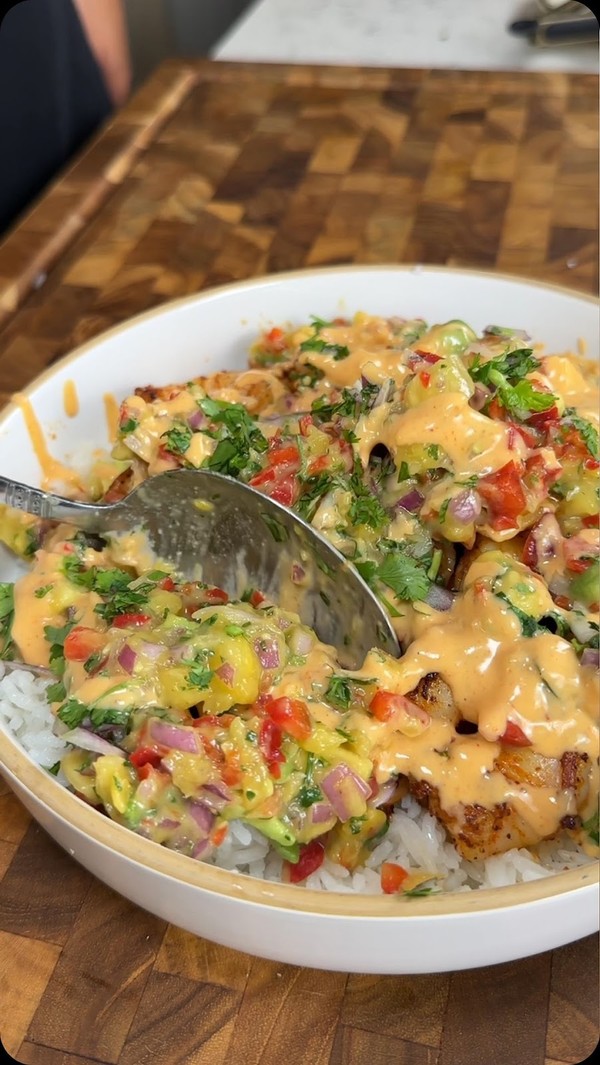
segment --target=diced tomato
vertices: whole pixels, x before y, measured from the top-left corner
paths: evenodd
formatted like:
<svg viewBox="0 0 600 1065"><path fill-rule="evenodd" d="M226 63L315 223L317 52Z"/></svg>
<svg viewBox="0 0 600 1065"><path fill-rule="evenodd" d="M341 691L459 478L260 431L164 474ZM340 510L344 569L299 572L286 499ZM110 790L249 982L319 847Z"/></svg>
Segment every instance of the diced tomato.
<svg viewBox="0 0 600 1065"><path fill-rule="evenodd" d="M181 458L169 451L161 444L158 448L158 456L161 460L168 468L174 469L182 464Z"/></svg>
<svg viewBox="0 0 600 1065"><path fill-rule="evenodd" d="M326 454L318 457L310 463L308 470L308 474L312 476L328 469L330 464L330 456Z"/></svg>
<svg viewBox="0 0 600 1065"><path fill-rule="evenodd" d="M399 864L391 862L384 862L381 867L381 886L384 893L389 894L394 894L401 890L404 883L407 879L409 875L408 871Z"/></svg>
<svg viewBox="0 0 600 1065"><path fill-rule="evenodd" d="M249 484L253 487L259 488L272 483L275 483L276 476L275 471L271 468L267 467L250 479Z"/></svg>
<svg viewBox="0 0 600 1065"><path fill-rule="evenodd" d="M206 602L210 605L225 604L229 602L229 596L225 591L216 587L207 589L206 588L205 595Z"/></svg>
<svg viewBox="0 0 600 1065"><path fill-rule="evenodd" d="M253 590L249 600L251 605L254 607L258 607L266 601L266 597L259 591L255 589Z"/></svg>
<svg viewBox="0 0 600 1065"><path fill-rule="evenodd" d="M378 720L383 721L389 720L396 710L401 709L403 697L389 691L379 690L375 695L369 704L369 710Z"/></svg>
<svg viewBox="0 0 600 1065"><path fill-rule="evenodd" d="M423 371L419 373L419 377L420 381L424 388L428 388L430 384L431 376L430 372Z"/></svg>
<svg viewBox="0 0 600 1065"><path fill-rule="evenodd" d="M554 600L555 604L561 608L561 609L568 610L572 609L573 605L572 600L568 596L562 595L555 595Z"/></svg>
<svg viewBox="0 0 600 1065"><path fill-rule="evenodd" d="M270 772L273 777L278 779L280 775L280 763L285 762L285 757L280 749L283 737L281 728L271 719L265 719L261 724L258 739L258 745L267 763Z"/></svg>
<svg viewBox="0 0 600 1065"><path fill-rule="evenodd" d="M242 774L239 751L235 750L224 752L226 763L221 770L221 776L225 784L232 787L236 786L241 782Z"/></svg>
<svg viewBox="0 0 600 1065"><path fill-rule="evenodd" d="M600 526L600 515L588 515L582 518L582 523L584 527L589 528L594 528Z"/></svg>
<svg viewBox="0 0 600 1065"><path fill-rule="evenodd" d="M141 627L147 624L152 620L150 615L139 613L125 613L115 617L112 623L112 627L120 628Z"/></svg>
<svg viewBox="0 0 600 1065"><path fill-rule="evenodd" d="M158 587L163 590L169 591L173 591L175 587L175 583L172 577L168 576L161 581L159 583Z"/></svg>
<svg viewBox="0 0 600 1065"><path fill-rule="evenodd" d="M296 499L298 488L296 474L289 474L284 477L279 479L269 494L271 498L285 506L290 507Z"/></svg>
<svg viewBox="0 0 600 1065"><path fill-rule="evenodd" d="M314 424L313 420L312 415L303 415L299 420L299 427L301 435L304 437L308 436L310 429Z"/></svg>
<svg viewBox="0 0 600 1065"><path fill-rule="evenodd" d="M520 424L511 423L509 424L511 432L518 433L528 448L536 448L540 446L541 440L540 434L535 431L532 427Z"/></svg>
<svg viewBox="0 0 600 1065"><path fill-rule="evenodd" d="M559 413L557 407L554 405L546 410L531 414L527 420L528 424L542 430L547 430L550 424L557 421L559 417Z"/></svg>
<svg viewBox="0 0 600 1065"><path fill-rule="evenodd" d="M283 330L278 327L273 327L271 330L264 334L263 341L263 345L271 351L275 353L280 353L284 351L286 347L286 338Z"/></svg>
<svg viewBox="0 0 600 1065"><path fill-rule="evenodd" d="M442 359L442 356L434 353L419 349L416 349L415 352L421 359L431 364L434 364Z"/></svg>
<svg viewBox="0 0 600 1065"><path fill-rule="evenodd" d="M294 445L288 445L276 448L268 453L267 458L268 463L271 467L292 466L300 465L300 457L298 448Z"/></svg>
<svg viewBox="0 0 600 1065"><path fill-rule="evenodd" d="M535 453L527 458L525 464L525 476L530 487L541 487L547 492L550 487L561 477L563 471L561 465L549 466L541 453Z"/></svg>
<svg viewBox="0 0 600 1065"><path fill-rule="evenodd" d="M566 566L567 570L576 573L582 573L586 571L592 563L592 559L574 558L567 559Z"/></svg>
<svg viewBox="0 0 600 1065"><path fill-rule="evenodd" d="M325 851L324 844L317 839L315 839L300 848L300 855L297 863L286 862L286 871L289 877L289 882L295 884L301 882L318 869L322 864L324 859Z"/></svg>
<svg viewBox="0 0 600 1065"><path fill-rule="evenodd" d="M219 828L214 831L211 837L211 842L215 847L219 847L223 842L227 834L228 830L228 824L222 824Z"/></svg>
<svg viewBox="0 0 600 1065"><path fill-rule="evenodd" d="M510 746L523 747L531 745L531 741L526 735L519 725L507 719L505 731L500 738L500 742Z"/></svg>
<svg viewBox="0 0 600 1065"><path fill-rule="evenodd" d="M265 702L265 710L269 717L287 734L300 741L307 739L311 735L312 729L310 716L306 705L302 700L284 697L274 699L270 698Z"/></svg>
<svg viewBox="0 0 600 1065"><path fill-rule="evenodd" d="M505 416L505 409L495 395L488 405L486 413L487 413L489 417L495 420L504 420Z"/></svg>
<svg viewBox="0 0 600 1065"><path fill-rule="evenodd" d="M500 469L482 478L478 484L478 490L488 505L490 513L490 523L494 529L505 529L514 527L516 523L515 519L522 514L526 506L526 498L517 467L514 461L509 461Z"/></svg>
<svg viewBox="0 0 600 1065"><path fill-rule="evenodd" d="M148 765L153 768L157 768L160 764L163 755L155 749L150 747L140 747L129 756L129 761L138 769Z"/></svg>
<svg viewBox="0 0 600 1065"><path fill-rule="evenodd" d="M600 467L600 461L591 457L585 459L583 464L586 469L592 471L598 470Z"/></svg>
<svg viewBox="0 0 600 1065"><path fill-rule="evenodd" d="M81 626L75 626L67 635L64 642L64 656L67 661L85 662L91 655L101 650L105 645L106 639L105 635L87 627Z"/></svg>

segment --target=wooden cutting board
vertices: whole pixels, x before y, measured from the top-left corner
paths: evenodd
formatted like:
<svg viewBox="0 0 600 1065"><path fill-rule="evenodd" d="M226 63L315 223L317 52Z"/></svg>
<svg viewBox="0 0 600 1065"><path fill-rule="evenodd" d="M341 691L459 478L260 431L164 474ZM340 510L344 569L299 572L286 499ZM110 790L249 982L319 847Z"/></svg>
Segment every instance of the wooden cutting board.
<svg viewBox="0 0 600 1065"><path fill-rule="evenodd" d="M0 246L0 399L4 400L60 355L119 321L173 297L237 278L311 265L419 261L507 271L588 291L597 291L597 79L591 76L170 62L164 64ZM413 977L383 977L324 973L258 960L192 937L128 904L81 869L44 834L0 780L0 1031L4 1045L19 1061L36 1065L280 1065L556 1065L584 1060L598 1038L598 965L596 936L533 958L480 970Z"/></svg>

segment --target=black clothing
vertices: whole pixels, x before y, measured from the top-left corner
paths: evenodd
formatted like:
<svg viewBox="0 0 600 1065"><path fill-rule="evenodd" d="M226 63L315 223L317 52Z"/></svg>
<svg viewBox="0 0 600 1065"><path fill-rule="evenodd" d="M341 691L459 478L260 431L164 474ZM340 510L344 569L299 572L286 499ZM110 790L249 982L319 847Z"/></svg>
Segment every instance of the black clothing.
<svg viewBox="0 0 600 1065"><path fill-rule="evenodd" d="M9 10L0 24L0 235L112 110L110 99L99 67L91 51L72 0L23 0Z"/></svg>

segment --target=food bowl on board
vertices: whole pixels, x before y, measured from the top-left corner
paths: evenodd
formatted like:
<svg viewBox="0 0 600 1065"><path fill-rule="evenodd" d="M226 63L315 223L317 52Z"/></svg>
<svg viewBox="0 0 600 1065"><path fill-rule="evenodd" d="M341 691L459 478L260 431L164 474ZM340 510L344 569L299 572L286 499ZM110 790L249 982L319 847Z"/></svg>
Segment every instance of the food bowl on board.
<svg viewBox="0 0 600 1065"><path fill-rule="evenodd" d="M85 804L34 763L5 728L0 728L0 771L34 818L63 848L103 882L143 908L187 930L233 948L288 963L343 971L401 973L444 971L496 963L550 949L589 934L598 927L598 874L596 862L513 886L401 899L394 895L343 894L258 879L186 857L139 836ZM284 274L228 286L168 304L117 327L61 360L24 391L43 429L51 434L52 455L83 466L96 449L109 447L106 411L140 384L173 382L222 369L243 369L247 364L248 350L258 334L276 324L307 322L311 315L335 317L363 310L375 315L421 317L432 323L463 318L478 331L498 320L523 328L550 351L574 350L582 339L591 357L598 351L598 320L595 300L555 287L523 282L514 278L431 267L349 267ZM40 466L20 406L12 404L0 418L0 471L24 483L39 484ZM0 581L11 580L16 573L14 560L1 548ZM65 399L76 392L78 415L65 415Z"/></svg>

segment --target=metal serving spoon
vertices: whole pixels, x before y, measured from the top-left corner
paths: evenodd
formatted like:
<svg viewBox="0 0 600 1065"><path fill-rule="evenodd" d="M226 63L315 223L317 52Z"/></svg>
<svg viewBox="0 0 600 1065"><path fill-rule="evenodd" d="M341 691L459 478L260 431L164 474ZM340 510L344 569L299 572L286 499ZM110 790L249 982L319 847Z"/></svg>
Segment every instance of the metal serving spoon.
<svg viewBox="0 0 600 1065"><path fill-rule="evenodd" d="M90 534L120 534L142 528L157 558L172 564L182 577L217 585L237 599L248 586L258 589L279 605L297 612L304 623L314 629L321 640L336 647L342 665L356 669L375 645L398 657L401 649L388 616L376 596L347 560L315 529L285 507L247 485L223 475L203 470L177 469L149 478L117 503L96 505L67 499L0 476L0 502L43 519L69 523Z"/></svg>

